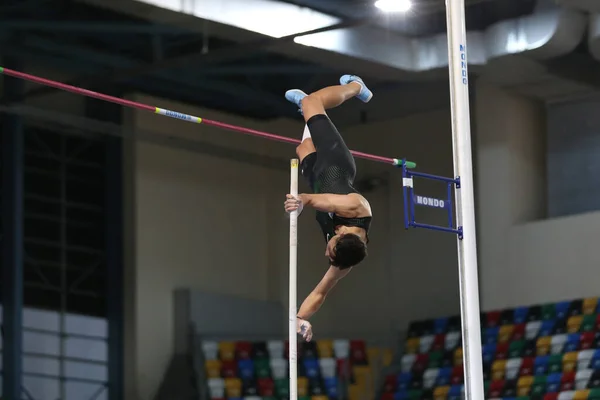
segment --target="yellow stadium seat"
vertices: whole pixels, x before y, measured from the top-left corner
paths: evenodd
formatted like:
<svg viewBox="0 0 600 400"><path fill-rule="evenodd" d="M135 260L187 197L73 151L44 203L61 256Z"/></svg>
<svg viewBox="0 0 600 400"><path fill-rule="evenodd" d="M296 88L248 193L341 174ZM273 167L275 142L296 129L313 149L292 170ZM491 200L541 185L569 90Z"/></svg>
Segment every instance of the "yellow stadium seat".
<svg viewBox="0 0 600 400"><path fill-rule="evenodd" d="M420 345L420 339L418 338L411 338L406 341L406 344L405 353L409 354L413 354L418 353Z"/></svg>
<svg viewBox="0 0 600 400"><path fill-rule="evenodd" d="M505 343L509 341L512 337L512 336L514 329L514 325L504 325L500 327L498 337L498 342L501 343Z"/></svg>
<svg viewBox="0 0 600 400"><path fill-rule="evenodd" d="M371 370L368 366L353 366L353 374L355 379L355 383L360 386L365 388L367 390L373 388L373 381L372 377Z"/></svg>
<svg viewBox="0 0 600 400"><path fill-rule="evenodd" d="M492 380L500 380L504 379L506 371L506 360L497 360L493 362L492 367Z"/></svg>
<svg viewBox="0 0 600 400"><path fill-rule="evenodd" d="M306 377L299 377L297 378L298 390L298 396L307 396L308 394L309 385L308 378Z"/></svg>
<svg viewBox="0 0 600 400"><path fill-rule="evenodd" d="M577 316L573 316L568 319L567 323L567 327L568 333L575 333L579 332L583 319L583 316L579 315Z"/></svg>
<svg viewBox="0 0 600 400"><path fill-rule="evenodd" d="M551 342L552 338L549 336L544 336L546 337L539 337L536 343L537 355L538 356L548 355L549 352L551 347Z"/></svg>
<svg viewBox="0 0 600 400"><path fill-rule="evenodd" d="M592 298L587 298L583 300L583 304L582 308L584 314L595 314L598 301L598 298L594 297Z"/></svg>
<svg viewBox="0 0 600 400"><path fill-rule="evenodd" d="M205 370L208 378L219 378L221 375L221 361L219 360L207 360L205 363Z"/></svg>
<svg viewBox="0 0 600 400"><path fill-rule="evenodd" d="M577 366L579 352L570 352L565 354L564 354L562 362L562 368L563 372L571 372L575 370Z"/></svg>
<svg viewBox="0 0 600 400"><path fill-rule="evenodd" d="M385 367L390 366L393 360L393 353L392 349L387 348L383 350L382 359L383 366Z"/></svg>
<svg viewBox="0 0 600 400"><path fill-rule="evenodd" d="M590 392L589 388L585 390L576 390L574 394L573 400L587 400L589 396Z"/></svg>
<svg viewBox="0 0 600 400"><path fill-rule="evenodd" d="M367 347L367 357L369 364L373 364L377 365L380 361L382 352L380 347Z"/></svg>
<svg viewBox="0 0 600 400"><path fill-rule="evenodd" d="M241 379L237 378L226 378L225 381L225 388L226 396L229 398L237 398L241 397L242 393L242 384Z"/></svg>
<svg viewBox="0 0 600 400"><path fill-rule="evenodd" d="M523 376L518 379L517 384L517 396L523 397L529 395L532 386L534 381L534 377L532 376Z"/></svg>
<svg viewBox="0 0 600 400"><path fill-rule="evenodd" d="M349 386L348 391L348 399L351 400L363 400L364 387L361 386L357 384L353 384Z"/></svg>
<svg viewBox="0 0 600 400"><path fill-rule="evenodd" d="M235 359L235 343L233 342L219 342L219 347L220 359L224 361L230 361Z"/></svg>
<svg viewBox="0 0 600 400"><path fill-rule="evenodd" d="M330 399L326 396L322 395L316 395L311 397L311 400L328 400Z"/></svg>
<svg viewBox="0 0 600 400"><path fill-rule="evenodd" d="M463 361L463 351L462 347L460 347L456 349L454 353L454 366L457 366L462 365Z"/></svg>
<svg viewBox="0 0 600 400"><path fill-rule="evenodd" d="M332 358L334 357L333 348L333 341L331 340L319 340L317 341L317 345L318 353L320 358Z"/></svg>
<svg viewBox="0 0 600 400"><path fill-rule="evenodd" d="M433 396L434 400L446 400L450 389L450 386L439 386L434 389Z"/></svg>

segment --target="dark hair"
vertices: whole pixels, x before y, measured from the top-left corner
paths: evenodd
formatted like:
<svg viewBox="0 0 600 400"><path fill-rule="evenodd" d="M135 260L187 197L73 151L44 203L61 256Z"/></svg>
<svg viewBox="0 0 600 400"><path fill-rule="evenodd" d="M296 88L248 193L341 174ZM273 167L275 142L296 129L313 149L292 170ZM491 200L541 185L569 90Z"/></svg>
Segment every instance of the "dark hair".
<svg viewBox="0 0 600 400"><path fill-rule="evenodd" d="M335 248L335 255L332 259L331 265L339 268L342 270L347 269L360 263L367 255L367 246L358 235L352 234L345 234L338 239Z"/></svg>

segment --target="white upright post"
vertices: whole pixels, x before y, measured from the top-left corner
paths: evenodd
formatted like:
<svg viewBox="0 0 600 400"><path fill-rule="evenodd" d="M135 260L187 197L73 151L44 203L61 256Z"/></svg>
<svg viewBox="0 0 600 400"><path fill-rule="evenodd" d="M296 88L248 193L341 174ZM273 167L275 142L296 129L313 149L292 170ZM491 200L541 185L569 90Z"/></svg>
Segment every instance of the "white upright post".
<svg viewBox="0 0 600 400"><path fill-rule="evenodd" d="M461 315L462 321L463 355L466 400L480 400L484 398L479 298L474 199L469 101L469 93L465 15L465 0L446 0L451 109L453 144L453 155L455 175L460 177L460 188L455 190L457 225L463 228L463 238L458 240L458 257Z"/></svg>
<svg viewBox="0 0 600 400"><path fill-rule="evenodd" d="M297 400L297 336L296 327L297 305L297 225L298 211L290 212L289 275L289 350L290 400ZM298 193L298 169L299 163L298 159L292 159L290 163L291 168L290 179L290 194L296 196Z"/></svg>

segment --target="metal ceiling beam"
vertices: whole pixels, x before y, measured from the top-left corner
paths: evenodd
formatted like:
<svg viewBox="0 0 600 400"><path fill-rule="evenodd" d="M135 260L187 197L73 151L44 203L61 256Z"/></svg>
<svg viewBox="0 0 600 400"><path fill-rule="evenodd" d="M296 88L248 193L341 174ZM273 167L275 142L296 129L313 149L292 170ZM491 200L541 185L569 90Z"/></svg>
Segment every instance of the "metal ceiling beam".
<svg viewBox="0 0 600 400"><path fill-rule="evenodd" d="M6 20L0 20L0 31L17 30L21 31L38 30L57 32L99 33L132 34L177 34L194 33L187 30L174 26L134 23L106 23L67 21L59 21L61 22L51 21L19 20L10 19Z"/></svg>
<svg viewBox="0 0 600 400"><path fill-rule="evenodd" d="M94 74L77 78L66 83L77 86L83 84L97 86L103 85L109 82L117 82L144 75L148 75L163 71L192 65L196 68L207 65L243 59L265 48L290 41L299 36L310 35L368 24L372 19L361 19L359 20L346 21L326 27L277 38L267 38L238 44L219 49L206 53L200 51L177 57L169 58L145 65L126 68L106 74ZM32 97L47 94L55 91L56 89L45 87L29 91L26 95Z"/></svg>

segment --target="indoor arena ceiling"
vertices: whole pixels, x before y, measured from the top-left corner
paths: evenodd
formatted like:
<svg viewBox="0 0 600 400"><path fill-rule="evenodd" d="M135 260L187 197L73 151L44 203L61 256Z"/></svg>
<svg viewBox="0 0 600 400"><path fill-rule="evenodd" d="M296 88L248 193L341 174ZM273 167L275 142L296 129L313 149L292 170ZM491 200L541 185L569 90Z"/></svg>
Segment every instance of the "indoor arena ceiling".
<svg viewBox="0 0 600 400"><path fill-rule="evenodd" d="M14 62L36 72L55 71L71 77L71 83L121 96L131 92L141 92L259 118L297 116L297 111L283 100L283 93L292 86L310 90L335 81L341 73L355 72L367 76L376 88L406 88L407 97L420 86L414 82L436 82L447 88L444 0L415 0L414 10L403 16L382 16L370 0L146 0L1 0L0 5L0 56L7 67ZM598 65L593 57L600 59L600 18L592 14L595 0L466 0L470 50L471 72L528 94L543 97L594 90ZM322 31L294 40L276 38L325 27ZM27 96L38 96L52 89L34 88ZM326 30L333 24L339 29Z"/></svg>

